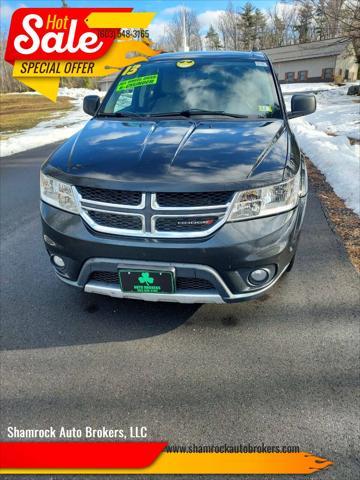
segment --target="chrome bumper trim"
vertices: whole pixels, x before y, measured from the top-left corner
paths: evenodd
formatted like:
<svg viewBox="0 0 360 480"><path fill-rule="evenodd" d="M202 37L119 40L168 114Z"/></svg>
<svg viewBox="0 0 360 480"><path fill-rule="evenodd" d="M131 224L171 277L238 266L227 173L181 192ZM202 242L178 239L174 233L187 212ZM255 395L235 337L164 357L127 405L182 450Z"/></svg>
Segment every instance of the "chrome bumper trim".
<svg viewBox="0 0 360 480"><path fill-rule="evenodd" d="M248 292L233 294L217 271L211 267L203 265L194 264L174 263L156 262L156 266L181 268L182 267L189 268L194 268L208 272L220 283L226 293L224 297L217 293L186 291L181 293L167 294L142 294L122 292L120 286L108 284L103 282L91 281L87 282L83 288L85 292L105 295L113 297L151 301L156 301L188 303L221 303L234 302L243 300L254 299L264 293L275 285L285 272L289 265L288 263L279 274L271 281L262 288ZM120 267L123 263L127 268L139 266L144 269L144 263L151 264L151 262L125 261L113 259L97 258L89 259L87 263L103 262ZM76 282L71 281L57 274L58 278L69 285L79 287L80 285Z"/></svg>
<svg viewBox="0 0 360 480"><path fill-rule="evenodd" d="M118 298L134 299L138 300L153 301L187 303L216 303L220 304L225 303L219 294L193 293L189 292L170 294L148 294L126 293L122 292L119 287L115 288L115 287L105 283L90 281L85 286L84 291L88 293L93 293L105 295Z"/></svg>

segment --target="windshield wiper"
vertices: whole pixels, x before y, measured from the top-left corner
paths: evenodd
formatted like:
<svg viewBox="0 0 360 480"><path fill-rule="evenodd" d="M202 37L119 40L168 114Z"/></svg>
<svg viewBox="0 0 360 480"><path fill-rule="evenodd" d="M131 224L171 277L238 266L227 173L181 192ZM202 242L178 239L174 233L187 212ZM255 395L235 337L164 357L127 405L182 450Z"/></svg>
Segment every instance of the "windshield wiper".
<svg viewBox="0 0 360 480"><path fill-rule="evenodd" d="M213 110L191 109L185 109L187 110L180 111L156 113L150 113L146 116L154 117L169 116L182 116L189 117L193 115L210 115L227 116L237 118L249 118L249 115L236 114L218 110Z"/></svg>
<svg viewBox="0 0 360 480"><path fill-rule="evenodd" d="M174 111L172 112L164 112L148 113L144 115L147 117L159 117L176 116L189 116L182 113L184 112L178 111Z"/></svg>
<svg viewBox="0 0 360 480"><path fill-rule="evenodd" d="M216 110L189 109L181 111L148 113L139 113L123 111L113 112L105 113L107 112L101 112L96 115L99 117L107 117L136 118L167 117L176 116L189 117L193 115L225 116L229 117L240 118L250 118L250 115L245 115Z"/></svg>
<svg viewBox="0 0 360 480"><path fill-rule="evenodd" d="M192 109L187 109L189 110L185 110L181 113L186 116L197 115L211 115L228 116L236 118L247 118L250 116L246 115L233 113L217 110L212 110Z"/></svg>

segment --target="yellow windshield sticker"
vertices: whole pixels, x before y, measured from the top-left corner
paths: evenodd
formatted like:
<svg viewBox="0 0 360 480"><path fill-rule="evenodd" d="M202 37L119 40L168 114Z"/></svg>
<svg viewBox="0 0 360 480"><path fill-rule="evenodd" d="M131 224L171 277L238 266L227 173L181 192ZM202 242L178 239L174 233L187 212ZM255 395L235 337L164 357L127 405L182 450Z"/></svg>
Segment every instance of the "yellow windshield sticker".
<svg viewBox="0 0 360 480"><path fill-rule="evenodd" d="M124 80L120 81L116 88L117 93L119 91L130 89L134 89L134 88L143 86L156 84L158 80L158 74L154 74L152 75L148 75L131 79L127 80Z"/></svg>
<svg viewBox="0 0 360 480"><path fill-rule="evenodd" d="M259 105L258 108L259 111L262 112L272 112L272 106L270 105Z"/></svg>
<svg viewBox="0 0 360 480"><path fill-rule="evenodd" d="M179 61L176 63L177 67L182 68L187 68L191 67L195 64L195 60L185 59L180 61Z"/></svg>
<svg viewBox="0 0 360 480"><path fill-rule="evenodd" d="M132 75L136 73L141 66L141 64L134 64L136 65L131 65L125 68L122 73L121 75L123 76L128 75Z"/></svg>

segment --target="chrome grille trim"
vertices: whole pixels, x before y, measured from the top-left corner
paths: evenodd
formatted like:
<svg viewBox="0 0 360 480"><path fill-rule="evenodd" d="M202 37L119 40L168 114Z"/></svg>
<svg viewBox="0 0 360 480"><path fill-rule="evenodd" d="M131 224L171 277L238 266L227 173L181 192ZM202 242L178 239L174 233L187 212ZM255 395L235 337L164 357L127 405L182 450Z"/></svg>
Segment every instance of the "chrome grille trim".
<svg viewBox="0 0 360 480"><path fill-rule="evenodd" d="M92 229L102 233L108 233L118 235L139 236L145 233L145 219L144 215L138 214L129 214L129 212L121 212L110 210L101 209L92 207L85 207L83 204L81 207L81 216L85 221ZM87 213L87 211L94 211L113 214L118 215L140 217L141 221L142 228L138 230L125 229L117 228L106 226L101 225L95 222Z"/></svg>
<svg viewBox="0 0 360 480"><path fill-rule="evenodd" d="M80 215L86 224L92 229L100 233L124 236L154 238L170 238L175 239L182 238L186 239L207 237L224 225L230 213L231 207L236 197L233 194L231 201L225 205L219 205L199 207L162 207L156 208L156 193L142 193L141 204L136 206L107 203L83 199L74 185L73 188L73 193L79 208ZM156 230L156 220L160 218L205 217L211 216L215 216L220 218L209 229L194 231L160 231ZM142 229L136 230L124 229L101 225L95 222L87 212L94 211L118 215L135 216L141 218ZM137 210L136 214L133 210Z"/></svg>

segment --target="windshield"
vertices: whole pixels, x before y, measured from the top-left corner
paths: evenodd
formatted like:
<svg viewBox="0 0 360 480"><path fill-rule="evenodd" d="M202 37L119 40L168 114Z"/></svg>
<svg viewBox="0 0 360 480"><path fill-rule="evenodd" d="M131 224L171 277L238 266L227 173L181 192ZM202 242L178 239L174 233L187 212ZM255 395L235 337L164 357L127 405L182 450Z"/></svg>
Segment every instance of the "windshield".
<svg viewBox="0 0 360 480"><path fill-rule="evenodd" d="M119 115L146 115L177 114L198 115L203 114L216 115L233 114L233 116L241 116L261 118L282 117L273 77L267 62L261 61L230 59L180 59L176 59L146 62L126 67L121 73L113 85L111 94L107 97L100 110L100 114Z"/></svg>

